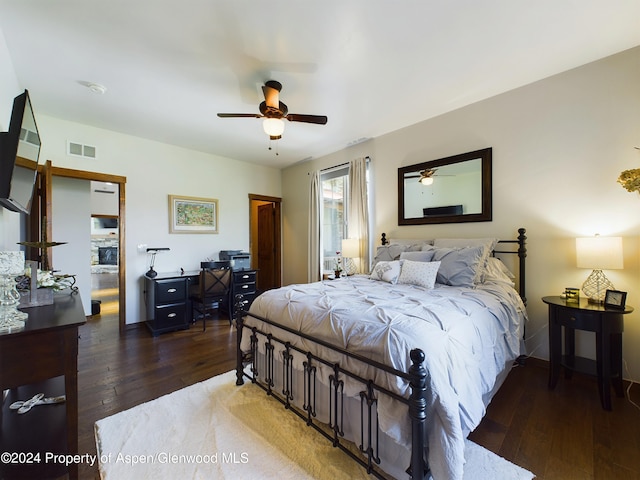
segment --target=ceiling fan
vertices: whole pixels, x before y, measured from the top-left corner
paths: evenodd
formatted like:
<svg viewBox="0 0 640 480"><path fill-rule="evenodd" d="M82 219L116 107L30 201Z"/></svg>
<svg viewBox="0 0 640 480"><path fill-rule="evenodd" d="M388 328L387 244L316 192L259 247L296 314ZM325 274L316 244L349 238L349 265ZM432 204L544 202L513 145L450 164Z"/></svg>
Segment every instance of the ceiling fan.
<svg viewBox="0 0 640 480"><path fill-rule="evenodd" d="M257 118L264 118L263 127L265 131L272 141L280 139L284 130L284 125L283 118L291 121L318 124L323 125L327 123L327 116L288 113L288 106L279 100L279 93L282 88L282 84L274 80L268 80L262 88L265 99L259 106L260 114L240 113L217 113L218 117L225 118L236 118L240 117Z"/></svg>
<svg viewBox="0 0 640 480"><path fill-rule="evenodd" d="M433 182L435 176L453 176L451 175L436 175L436 171L439 169L427 169L420 171L418 175L408 175L404 178L418 178L418 182L424 185L431 185Z"/></svg>

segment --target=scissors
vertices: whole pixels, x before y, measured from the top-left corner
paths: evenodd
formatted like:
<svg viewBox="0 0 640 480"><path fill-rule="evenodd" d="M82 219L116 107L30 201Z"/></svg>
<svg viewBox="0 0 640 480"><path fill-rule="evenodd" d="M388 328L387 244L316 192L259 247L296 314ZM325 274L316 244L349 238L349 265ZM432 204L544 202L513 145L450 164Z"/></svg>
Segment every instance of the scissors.
<svg viewBox="0 0 640 480"><path fill-rule="evenodd" d="M64 395L54 397L50 397L44 398L44 393L40 393L35 395L30 399L26 401L17 401L11 404L9 407L12 410L18 410L17 414L23 414L29 411L33 406L40 405L60 403L64 402L66 400L66 396Z"/></svg>

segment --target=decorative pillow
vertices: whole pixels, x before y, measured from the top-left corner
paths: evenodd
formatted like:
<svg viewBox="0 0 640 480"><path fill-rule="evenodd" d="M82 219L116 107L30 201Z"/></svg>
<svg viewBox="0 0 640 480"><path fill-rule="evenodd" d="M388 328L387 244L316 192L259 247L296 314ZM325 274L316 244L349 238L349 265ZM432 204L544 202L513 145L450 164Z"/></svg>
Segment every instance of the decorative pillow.
<svg viewBox="0 0 640 480"><path fill-rule="evenodd" d="M398 281L399 284L411 284L421 286L430 289L434 288L438 270L440 266L441 262L414 261L410 260L403 260L401 271Z"/></svg>
<svg viewBox="0 0 640 480"><path fill-rule="evenodd" d="M407 251L409 247L408 245L391 244L377 247L376 253L374 257L371 269L374 269L378 262L385 261L390 261L399 260L401 253Z"/></svg>
<svg viewBox="0 0 640 480"><path fill-rule="evenodd" d="M381 261L376 264L370 275L371 279L384 281L392 284L396 284L398 280L400 274L403 261L399 260L393 261Z"/></svg>
<svg viewBox="0 0 640 480"><path fill-rule="evenodd" d="M417 262L429 262L433 259L434 251L432 250L410 251L400 253L400 259L411 260Z"/></svg>
<svg viewBox="0 0 640 480"><path fill-rule="evenodd" d="M497 238L442 238L434 240L434 246L438 248L458 248L483 246L484 248L480 268L478 269L476 278L474 279L474 283L483 283L487 260L491 255L492 251L494 250L498 240Z"/></svg>
<svg viewBox="0 0 640 480"><path fill-rule="evenodd" d="M483 260L484 246L476 247L454 248L434 248L434 254L433 261L440 261L441 264L437 274L437 283L454 286L474 286L478 271L481 269Z"/></svg>

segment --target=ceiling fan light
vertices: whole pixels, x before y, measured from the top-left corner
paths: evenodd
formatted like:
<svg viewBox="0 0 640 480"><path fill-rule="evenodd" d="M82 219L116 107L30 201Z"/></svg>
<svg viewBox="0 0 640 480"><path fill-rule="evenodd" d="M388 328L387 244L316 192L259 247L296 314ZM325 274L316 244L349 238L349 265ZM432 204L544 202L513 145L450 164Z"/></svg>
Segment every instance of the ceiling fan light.
<svg viewBox="0 0 640 480"><path fill-rule="evenodd" d="M420 179L420 183L423 185L429 185L433 184L434 179L432 178L434 177L423 177Z"/></svg>
<svg viewBox="0 0 640 480"><path fill-rule="evenodd" d="M271 137L280 137L284 131L284 122L282 119L274 118L265 118L263 122L263 128L265 133Z"/></svg>

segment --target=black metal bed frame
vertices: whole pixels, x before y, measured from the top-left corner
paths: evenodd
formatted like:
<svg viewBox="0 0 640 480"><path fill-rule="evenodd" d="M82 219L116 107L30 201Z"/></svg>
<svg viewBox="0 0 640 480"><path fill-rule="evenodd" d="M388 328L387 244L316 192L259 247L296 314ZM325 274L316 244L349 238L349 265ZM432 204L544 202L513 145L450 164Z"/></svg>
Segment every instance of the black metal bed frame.
<svg viewBox="0 0 640 480"><path fill-rule="evenodd" d="M237 346L236 385L243 385L245 377L294 413L350 457L366 469L367 473L379 478L387 478L386 474L378 467L380 460L378 444L379 434L377 419L377 406L379 395L386 395L408 406L408 414L411 425L411 461L406 471L412 479L425 479L429 470L424 454L426 445L425 426L427 414L426 386L427 372L423 364L426 355L419 348L410 351L411 364L407 373L354 353L245 310L246 303L241 295L236 295L234 313L237 330ZM364 378L335 362L328 361L287 341L256 327L245 326L244 319L247 315L272 326L338 353L356 361L408 381L410 388L410 394L408 399L377 384L373 380ZM348 377L362 385L360 392L360 443L357 447L360 453L354 453L344 439L343 396L344 380ZM329 380L329 406L329 425L316 420L317 397L316 392L317 383L316 373L319 365L324 365L332 370ZM525 304L525 273L526 243L525 228L519 228L517 240L505 240L500 243L518 243L517 251L494 251L500 254L517 254L519 258L519 292ZM302 409L293 404L293 352L297 352L305 357L303 364L304 396ZM282 389L278 392L274 382L276 347L282 361ZM241 345L244 329L250 330L250 352L244 352ZM264 342L264 365L257 365L259 340ZM386 244L386 235L382 234L382 244ZM245 366L250 364L249 373L245 372Z"/></svg>

